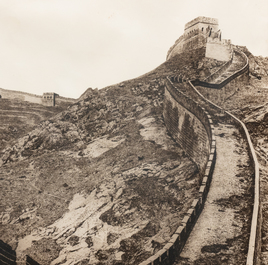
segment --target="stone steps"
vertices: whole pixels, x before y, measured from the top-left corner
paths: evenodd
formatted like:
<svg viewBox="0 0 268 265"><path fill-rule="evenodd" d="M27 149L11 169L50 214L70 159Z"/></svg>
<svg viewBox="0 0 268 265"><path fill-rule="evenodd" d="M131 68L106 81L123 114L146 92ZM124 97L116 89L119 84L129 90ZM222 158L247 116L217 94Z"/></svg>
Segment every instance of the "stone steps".
<svg viewBox="0 0 268 265"><path fill-rule="evenodd" d="M227 78L234 74L234 73L240 69L244 66L244 62L242 58L240 56L241 60L240 58L241 61L238 61L238 60L232 63L229 67L225 72L225 73L221 75L221 76L216 79L215 79L213 83L215 84L219 84L225 80ZM235 57L237 57L236 55Z"/></svg>
<svg viewBox="0 0 268 265"><path fill-rule="evenodd" d="M213 81L214 84L219 84L224 81L224 80L232 75L237 71L241 69L244 65L245 64L243 59L239 53L234 52L234 56L232 64L229 67L222 75Z"/></svg>

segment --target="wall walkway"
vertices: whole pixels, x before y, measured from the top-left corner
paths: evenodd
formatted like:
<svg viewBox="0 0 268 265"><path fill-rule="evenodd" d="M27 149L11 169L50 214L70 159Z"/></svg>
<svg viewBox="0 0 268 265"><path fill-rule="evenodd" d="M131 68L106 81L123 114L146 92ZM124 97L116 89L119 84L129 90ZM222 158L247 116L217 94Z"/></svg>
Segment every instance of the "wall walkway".
<svg viewBox="0 0 268 265"><path fill-rule="evenodd" d="M167 104L172 101L171 98L184 108L193 113L201 122L207 128L199 113L204 113L208 117L210 130L207 130L210 146L209 160L205 168L205 174L199 191L201 196L195 201L175 233L163 249L147 260L139 265L168 264L173 264L176 256L182 251L188 237L204 206L204 202L207 196L216 160L216 144L213 124L210 116L203 107L206 106L208 110L224 112L224 110L205 98L193 85L198 85L208 88L219 89L223 88L238 77L247 78L249 66L247 56L241 52L235 51L244 57L245 62L243 67L234 71L230 71L228 75L221 78L224 72L231 67L232 61L228 62L216 73L208 81L216 80L216 83L210 83L197 80L182 85L182 90L186 90L191 96L189 97L178 91L174 85L168 79L166 89ZM259 168L257 158L247 130L244 124L230 113L226 112L225 113L233 118L244 131L246 136L250 154L255 166L255 182L254 205L251 227L250 237L247 258L247 265L251 265L255 264L258 258L258 252L255 250L259 248L259 239L256 232L261 228L258 222L259 208ZM174 119L168 117L169 111L174 118L179 112L179 107L177 107L177 111L173 111L176 107L173 101L172 108L164 109L164 118L167 122L167 127L175 139L179 140L177 128L179 124L178 120ZM222 170L221 168L216 168L216 178ZM197 101L193 103L188 104L193 98ZM188 107L194 104L195 108ZM237 61L234 69L238 66ZM174 121L176 126L172 125ZM200 108L204 111L199 111ZM187 146L184 147L187 151Z"/></svg>
<svg viewBox="0 0 268 265"><path fill-rule="evenodd" d="M169 79L166 80L166 90L165 92L166 98L164 114L164 119L167 125L167 127L173 137L178 140L181 132L179 127L192 130L197 128L196 123L199 127L197 131L199 133L203 125L202 135L205 134L208 140L209 145L202 145L197 148L199 150L193 150L193 146L189 147L189 142L180 141L180 143L186 152L197 152L203 148L203 151L208 151L205 157L205 163L201 162L200 165L200 170L203 174L202 184L199 189L199 194L198 198L194 200L189 210L183 219L181 224L163 249L159 251L153 256L141 263L140 265L173 264L176 258L183 248L203 208L209 189L216 160L216 144L214 132L214 129L210 115L201 107L198 104L182 93L178 91ZM184 124L177 122L181 118L185 121L185 115L191 116L191 122ZM192 139L190 133L187 135L183 133L183 137L188 137L190 142ZM168 117L169 113L173 118ZM169 103L171 103L171 107L168 107Z"/></svg>
<svg viewBox="0 0 268 265"><path fill-rule="evenodd" d="M247 146L244 142L240 142L234 135L240 135L238 128L233 123L218 122L215 128L215 133L217 148L217 158L210 188L204 208L197 221L192 231L180 256L183 260L187 260L191 264L197 263L197 260L204 257L201 250L207 246L223 246L227 246L228 239L234 238L241 232L240 221L237 219L236 210L231 207L223 207L221 203L217 202L226 201L237 196L241 199L244 195L243 183L239 181L238 177L241 173L241 164L246 165L249 160L249 156L247 152L238 153L236 150L246 150ZM235 258L222 255L225 264L232 264ZM175 265L186 264L182 261L178 261ZM208 259L208 263L214 264L212 260ZM241 257L236 259L240 259L245 255L241 253Z"/></svg>
<svg viewBox="0 0 268 265"><path fill-rule="evenodd" d="M189 82L192 88L193 93L199 96L200 101L203 101L203 104L206 103L211 107L225 113L234 119L239 125L244 132L246 136L250 152L250 155L254 165L255 174L254 175L255 179L254 186L254 201L252 218L251 223L250 237L248 247L247 261L246 265L258 264L260 257L261 233L260 213L261 215L260 209L259 184L260 186L259 166L257 158L250 136L248 131L244 123L236 117L227 111L225 111L221 108L211 101L207 99L195 88L191 82Z"/></svg>

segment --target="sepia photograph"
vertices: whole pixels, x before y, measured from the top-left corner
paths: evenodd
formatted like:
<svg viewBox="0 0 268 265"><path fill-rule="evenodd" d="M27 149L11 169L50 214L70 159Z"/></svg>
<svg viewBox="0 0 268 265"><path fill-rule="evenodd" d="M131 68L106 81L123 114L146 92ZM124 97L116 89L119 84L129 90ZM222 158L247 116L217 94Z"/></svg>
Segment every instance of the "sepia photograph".
<svg viewBox="0 0 268 265"><path fill-rule="evenodd" d="M188 0L140 0L136 1L116 0L0 0L0 252L0 265L268 265L268 12L268 2L263 0Z"/></svg>

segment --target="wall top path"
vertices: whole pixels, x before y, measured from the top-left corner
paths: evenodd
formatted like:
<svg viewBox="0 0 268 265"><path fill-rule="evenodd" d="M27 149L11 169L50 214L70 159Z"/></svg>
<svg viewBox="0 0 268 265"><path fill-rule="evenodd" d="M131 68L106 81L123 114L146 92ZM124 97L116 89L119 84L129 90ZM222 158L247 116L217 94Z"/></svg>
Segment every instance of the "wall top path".
<svg viewBox="0 0 268 265"><path fill-rule="evenodd" d="M193 101L191 102L198 107L192 110L203 112L203 117L208 123L210 138L210 149L209 153L208 160L203 178L202 183L199 190L199 197L194 200L190 208L182 220L182 224L181 224L173 235L163 248L146 260L138 265L152 265L156 264L160 265L173 264L176 256L180 253L195 223L198 218L201 211L202 211L209 188L216 160L216 144L213 124L208 113L195 102L191 99L187 97L189 101ZM167 77L167 83L172 87L171 91L173 92L171 96L175 96L174 93L178 94L174 99L179 99L179 103L181 99L180 97L181 93L176 89L171 81ZM202 117L199 112L198 116Z"/></svg>
<svg viewBox="0 0 268 265"><path fill-rule="evenodd" d="M248 131L244 123L236 117L227 111L224 111L224 112L238 122L243 129L245 133L252 158L254 163L255 173L255 177L254 198L253 213L251 223L251 228L249 241L248 248L247 261L246 265L253 265L257 255L255 247L256 247L258 238L257 237L257 231L259 211L259 199L260 201L259 190L260 181L259 172L259 166L257 158L251 139ZM218 109L223 111L223 109L207 99L197 90L191 82L189 82L192 87L196 93L208 103ZM245 56L246 60L246 65L239 71L233 74L234 78L243 73L244 71L248 66L248 59L247 57L244 53L240 52ZM230 82L233 78L229 78Z"/></svg>

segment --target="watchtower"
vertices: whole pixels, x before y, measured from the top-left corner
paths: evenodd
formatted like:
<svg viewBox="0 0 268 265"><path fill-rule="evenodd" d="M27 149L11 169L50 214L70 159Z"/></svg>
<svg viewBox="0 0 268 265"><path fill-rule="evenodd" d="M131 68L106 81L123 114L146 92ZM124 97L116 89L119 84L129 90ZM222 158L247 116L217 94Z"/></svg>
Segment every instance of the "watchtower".
<svg viewBox="0 0 268 265"><path fill-rule="evenodd" d="M42 100L43 105L50 106L55 106L55 100L56 96L59 96L55 93L51 92L45 92L47 93L43 93Z"/></svg>
<svg viewBox="0 0 268 265"><path fill-rule="evenodd" d="M198 17L187 23L186 23L184 31L184 37L187 38L187 36L191 33L195 31L202 32L206 35L209 35L213 30L213 32L217 32L219 27L218 23L218 19L200 16Z"/></svg>
<svg viewBox="0 0 268 265"><path fill-rule="evenodd" d="M168 59L179 53L180 53L194 49L205 47L206 51L205 56L209 58L216 59L222 61L226 61L230 60L232 52L231 49L231 40L222 40L221 31L219 27L218 19L208 17L200 16L196 18L185 24L184 33L175 43L168 52L167 59Z"/></svg>

